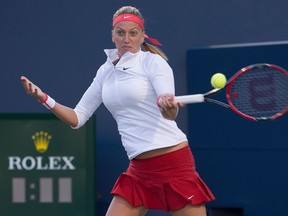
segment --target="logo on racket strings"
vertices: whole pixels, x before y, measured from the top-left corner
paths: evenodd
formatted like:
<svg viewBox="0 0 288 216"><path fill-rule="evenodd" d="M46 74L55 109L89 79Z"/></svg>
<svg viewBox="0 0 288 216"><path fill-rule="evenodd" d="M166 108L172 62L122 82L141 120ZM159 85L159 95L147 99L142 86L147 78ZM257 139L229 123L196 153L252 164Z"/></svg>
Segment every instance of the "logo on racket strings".
<svg viewBox="0 0 288 216"><path fill-rule="evenodd" d="M275 97L275 93L274 82L273 76L269 75L266 75L268 76L253 79L253 80L249 82L249 89L251 96L251 105L256 109L262 111L268 111L274 109L276 105Z"/></svg>

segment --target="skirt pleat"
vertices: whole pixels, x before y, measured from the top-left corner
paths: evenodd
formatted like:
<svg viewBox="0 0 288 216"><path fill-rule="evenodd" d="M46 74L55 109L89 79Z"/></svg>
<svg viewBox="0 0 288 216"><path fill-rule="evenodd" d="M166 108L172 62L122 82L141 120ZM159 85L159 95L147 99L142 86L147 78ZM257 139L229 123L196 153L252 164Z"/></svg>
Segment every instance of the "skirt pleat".
<svg viewBox="0 0 288 216"><path fill-rule="evenodd" d="M193 156L189 146L187 146L179 150L169 153L151 158L138 160L136 159L131 160L127 170L119 176L110 194L122 196L134 207L143 205L146 209L155 209L167 211L167 212L176 210L185 207L188 203L196 205L209 202L215 199L213 194L201 178L195 168L195 164Z"/></svg>

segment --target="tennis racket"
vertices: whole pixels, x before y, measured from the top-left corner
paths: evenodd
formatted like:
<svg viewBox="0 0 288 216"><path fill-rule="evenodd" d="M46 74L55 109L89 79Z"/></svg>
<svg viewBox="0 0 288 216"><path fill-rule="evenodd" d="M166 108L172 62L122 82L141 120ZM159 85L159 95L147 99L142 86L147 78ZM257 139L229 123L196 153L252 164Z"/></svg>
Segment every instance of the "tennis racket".
<svg viewBox="0 0 288 216"><path fill-rule="evenodd" d="M230 78L224 88L220 89L214 89L204 94L199 94L179 96L175 96L175 101L186 104L207 102L219 105L232 110L237 114L247 119L255 121L265 121L274 120L282 116L288 112L288 72L284 69L278 66L271 64L261 63L247 66L243 68ZM210 98L211 96L225 89L226 89L226 96L227 102L224 102Z"/></svg>

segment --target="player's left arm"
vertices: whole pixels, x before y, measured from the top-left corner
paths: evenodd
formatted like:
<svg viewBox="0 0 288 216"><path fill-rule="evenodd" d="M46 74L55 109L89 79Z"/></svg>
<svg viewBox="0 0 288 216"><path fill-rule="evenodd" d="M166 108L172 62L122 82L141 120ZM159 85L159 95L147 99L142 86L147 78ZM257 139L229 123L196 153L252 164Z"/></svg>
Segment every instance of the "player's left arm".
<svg viewBox="0 0 288 216"><path fill-rule="evenodd" d="M177 116L178 112L178 106L177 101L176 103L174 99L175 91L174 77L172 68L169 65L162 57L155 55L153 59L149 62L148 63L148 68L147 73L155 91L158 96L157 100L157 104L161 111L162 116L166 119L173 120L175 120Z"/></svg>

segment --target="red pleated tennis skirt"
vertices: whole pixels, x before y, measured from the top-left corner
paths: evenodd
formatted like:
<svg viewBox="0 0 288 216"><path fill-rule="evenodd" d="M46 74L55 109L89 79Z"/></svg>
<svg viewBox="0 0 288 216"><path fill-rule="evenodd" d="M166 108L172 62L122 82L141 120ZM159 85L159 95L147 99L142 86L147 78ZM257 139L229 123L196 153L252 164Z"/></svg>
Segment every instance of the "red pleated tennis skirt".
<svg viewBox="0 0 288 216"><path fill-rule="evenodd" d="M214 200L215 198L210 190L200 177L195 168L194 158L189 146L180 149L180 150L146 159L135 159L131 160L127 171L121 174L117 180L110 194L122 196L134 207L143 206L148 209L154 209L163 210L167 212L176 210L184 207L188 204L202 204Z"/></svg>

